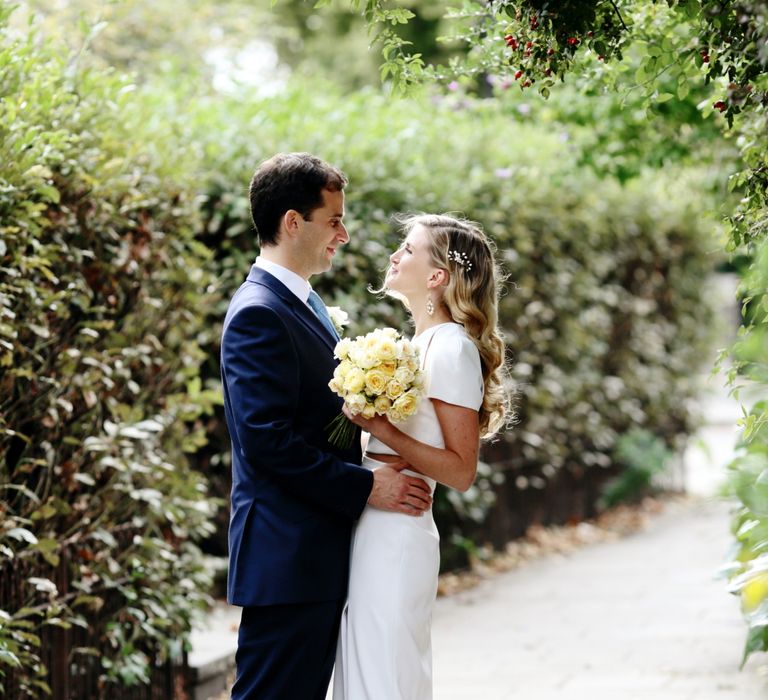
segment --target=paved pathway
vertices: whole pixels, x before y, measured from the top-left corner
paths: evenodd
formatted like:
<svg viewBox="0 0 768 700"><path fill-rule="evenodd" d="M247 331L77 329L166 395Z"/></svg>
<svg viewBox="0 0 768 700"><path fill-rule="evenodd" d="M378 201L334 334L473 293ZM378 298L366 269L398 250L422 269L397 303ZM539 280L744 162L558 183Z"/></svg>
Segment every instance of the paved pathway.
<svg viewBox="0 0 768 700"><path fill-rule="evenodd" d="M554 555L483 582L478 588L438 601L433 629L435 700L765 700L768 696L768 658L755 655L741 672L738 668L746 633L737 598L726 593L726 582L716 575L730 548L728 504L714 497L722 482L736 437L737 404L727 397L720 378L707 380L701 409L706 421L684 456L685 483L693 497L685 504L669 506L664 514L652 517L646 530L624 539L590 546L566 556Z"/></svg>
<svg viewBox="0 0 768 700"><path fill-rule="evenodd" d="M705 422L684 457L685 484L693 497L685 504L669 506L663 515L652 517L646 530L621 540L589 546L566 556L554 555L489 580L472 590L438 601L433 629L435 700L765 700L768 696L768 660L765 655L754 656L741 672L738 668L746 633L737 598L726 593L726 581L716 576L730 549L729 504L716 498L736 439L735 423L739 408L722 387L722 378L706 379L701 408Z"/></svg>
<svg viewBox="0 0 768 700"><path fill-rule="evenodd" d="M756 700L768 697L768 677L760 672L763 660L755 659L740 673L738 667L746 629L739 616L738 600L724 593L724 581L713 578L728 545L726 504L700 500L653 518L648 530L622 540L590 546L566 557L553 556L499 576L470 591L438 601L433 633L436 700L652 700Z"/></svg>

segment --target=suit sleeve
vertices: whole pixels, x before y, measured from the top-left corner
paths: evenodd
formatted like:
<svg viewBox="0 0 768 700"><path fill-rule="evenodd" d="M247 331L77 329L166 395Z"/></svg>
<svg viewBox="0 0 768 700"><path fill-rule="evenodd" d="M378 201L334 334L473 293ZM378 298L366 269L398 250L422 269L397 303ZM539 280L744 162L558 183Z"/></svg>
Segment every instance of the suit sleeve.
<svg viewBox="0 0 768 700"><path fill-rule="evenodd" d="M248 464L266 472L284 488L300 498L354 519L359 517L369 497L374 477L369 470L344 462L334 455L316 448L293 430L293 418L302 407L311 405L313 397L299 395L298 359L291 338L277 313L269 307L256 305L243 308L228 323L222 341L222 375L234 410L233 425L243 458Z"/></svg>

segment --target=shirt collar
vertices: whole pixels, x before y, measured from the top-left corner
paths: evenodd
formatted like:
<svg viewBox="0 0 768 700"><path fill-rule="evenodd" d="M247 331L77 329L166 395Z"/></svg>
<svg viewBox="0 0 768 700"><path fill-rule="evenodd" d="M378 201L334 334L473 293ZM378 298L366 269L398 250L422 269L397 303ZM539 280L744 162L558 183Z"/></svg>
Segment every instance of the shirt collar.
<svg viewBox="0 0 768 700"><path fill-rule="evenodd" d="M257 256L255 263L256 266L271 274L287 287L296 297L306 304L311 290L309 282L294 272L276 263L266 259L261 256Z"/></svg>

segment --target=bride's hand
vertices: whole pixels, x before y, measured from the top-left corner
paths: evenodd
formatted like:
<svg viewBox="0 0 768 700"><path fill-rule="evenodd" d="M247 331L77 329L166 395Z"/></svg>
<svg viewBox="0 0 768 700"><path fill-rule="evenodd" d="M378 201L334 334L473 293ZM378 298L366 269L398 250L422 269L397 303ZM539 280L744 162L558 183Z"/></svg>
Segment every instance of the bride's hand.
<svg viewBox="0 0 768 700"><path fill-rule="evenodd" d="M370 419L365 418L360 414L353 414L345 404L342 410L346 417L353 423L372 435L380 439L383 437L386 432L392 425L386 416L381 415L377 415Z"/></svg>

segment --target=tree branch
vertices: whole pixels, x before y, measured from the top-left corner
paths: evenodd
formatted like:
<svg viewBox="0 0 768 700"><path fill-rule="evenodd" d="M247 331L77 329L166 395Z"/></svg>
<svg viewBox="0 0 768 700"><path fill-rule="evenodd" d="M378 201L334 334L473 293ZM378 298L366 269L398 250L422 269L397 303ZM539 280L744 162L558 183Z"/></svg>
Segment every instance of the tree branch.
<svg viewBox="0 0 768 700"><path fill-rule="evenodd" d="M615 1L616 0L610 0L611 3L614 9L616 14L621 22L622 26L625 31L630 31L624 20Z"/></svg>

